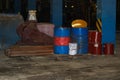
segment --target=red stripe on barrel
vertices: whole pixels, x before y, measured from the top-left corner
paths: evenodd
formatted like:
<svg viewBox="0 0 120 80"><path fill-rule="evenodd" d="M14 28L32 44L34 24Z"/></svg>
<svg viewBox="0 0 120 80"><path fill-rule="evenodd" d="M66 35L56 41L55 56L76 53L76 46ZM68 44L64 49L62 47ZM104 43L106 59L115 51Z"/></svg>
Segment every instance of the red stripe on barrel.
<svg viewBox="0 0 120 80"><path fill-rule="evenodd" d="M54 40L54 44L58 46L65 46L69 45L70 39L70 37L55 37Z"/></svg>

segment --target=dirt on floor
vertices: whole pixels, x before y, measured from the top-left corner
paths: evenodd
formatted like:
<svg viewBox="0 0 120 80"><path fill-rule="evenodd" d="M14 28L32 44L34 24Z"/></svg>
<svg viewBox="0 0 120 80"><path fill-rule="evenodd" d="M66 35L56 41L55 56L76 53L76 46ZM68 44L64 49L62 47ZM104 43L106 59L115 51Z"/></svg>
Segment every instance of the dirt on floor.
<svg viewBox="0 0 120 80"><path fill-rule="evenodd" d="M71 58L67 57L65 57L61 60L56 59L56 56L41 56L17 57L9 57L5 55L4 56L4 51L0 51L0 80L120 80L120 57L119 55L109 56L102 55L98 56L89 55L75 56Z"/></svg>

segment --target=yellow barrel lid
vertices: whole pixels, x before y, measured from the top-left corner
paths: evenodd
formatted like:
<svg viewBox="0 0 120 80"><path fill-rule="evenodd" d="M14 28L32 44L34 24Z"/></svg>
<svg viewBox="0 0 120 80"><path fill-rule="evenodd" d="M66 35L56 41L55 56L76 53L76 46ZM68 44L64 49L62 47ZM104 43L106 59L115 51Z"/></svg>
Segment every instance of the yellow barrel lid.
<svg viewBox="0 0 120 80"><path fill-rule="evenodd" d="M86 28L87 26L87 22L85 20L79 19L75 19L77 20L73 20L71 24L73 28Z"/></svg>

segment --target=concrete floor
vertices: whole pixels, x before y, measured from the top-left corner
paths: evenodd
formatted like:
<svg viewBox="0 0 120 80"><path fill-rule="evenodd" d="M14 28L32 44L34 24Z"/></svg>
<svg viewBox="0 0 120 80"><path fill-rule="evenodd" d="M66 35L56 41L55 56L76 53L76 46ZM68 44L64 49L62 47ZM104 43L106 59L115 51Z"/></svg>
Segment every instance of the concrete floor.
<svg viewBox="0 0 120 80"><path fill-rule="evenodd" d="M75 57L73 59L67 58L64 59L66 60L59 61L55 59L55 57L48 56L46 57L39 56L25 57L8 57L4 55L4 51L0 51L0 80L120 80L120 60L119 49L120 39L118 36L117 39L117 46L116 50L117 50L114 56L99 56L87 55Z"/></svg>
<svg viewBox="0 0 120 80"><path fill-rule="evenodd" d="M94 56L88 55L76 57L75 56L72 60L68 58L65 59L67 60L59 61L55 60L55 58L53 57L42 57L38 56L30 57L14 57L10 58L4 55L1 55L0 58L0 80L120 80L120 57L119 55L113 56Z"/></svg>

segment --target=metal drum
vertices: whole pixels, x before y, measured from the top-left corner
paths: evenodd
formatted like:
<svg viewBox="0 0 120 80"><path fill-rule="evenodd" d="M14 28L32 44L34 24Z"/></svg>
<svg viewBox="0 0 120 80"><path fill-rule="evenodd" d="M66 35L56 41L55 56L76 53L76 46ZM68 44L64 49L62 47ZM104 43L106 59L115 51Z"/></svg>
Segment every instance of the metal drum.
<svg viewBox="0 0 120 80"><path fill-rule="evenodd" d="M70 35L70 28L57 27L55 27L54 30L54 36L57 37L69 37Z"/></svg>
<svg viewBox="0 0 120 80"><path fill-rule="evenodd" d="M69 46L56 46L55 44L54 49L54 53L57 54L68 54L69 52Z"/></svg>
<svg viewBox="0 0 120 80"><path fill-rule="evenodd" d="M73 42L77 42L78 44L83 43L88 43L88 36L86 35L82 36L71 36L72 39L70 40Z"/></svg>
<svg viewBox="0 0 120 80"><path fill-rule="evenodd" d="M114 55L114 44L110 43L107 43L103 45L103 54L108 55Z"/></svg>
<svg viewBox="0 0 120 80"><path fill-rule="evenodd" d="M69 45L70 39L70 37L55 37L54 40L54 44L57 45L62 46L60 45L65 46Z"/></svg>
<svg viewBox="0 0 120 80"><path fill-rule="evenodd" d="M54 30L54 53L57 54L68 54L69 53L69 49L70 35L70 28L60 27L55 27Z"/></svg>
<svg viewBox="0 0 120 80"><path fill-rule="evenodd" d="M97 55L101 55L102 53L102 44L100 43L89 43L88 47L88 51L90 54Z"/></svg>
<svg viewBox="0 0 120 80"><path fill-rule="evenodd" d="M72 28L71 30L71 34L74 36L81 36L88 35L88 28Z"/></svg>
<svg viewBox="0 0 120 80"><path fill-rule="evenodd" d="M93 51L94 44L92 43L88 43L88 51L90 54L94 54L93 53L94 49Z"/></svg>
<svg viewBox="0 0 120 80"><path fill-rule="evenodd" d="M88 45L89 43L88 48L88 52L94 55L101 55L102 53L102 46L101 39L102 41L101 37L102 38L101 32L99 32L95 30L90 30L88 36Z"/></svg>
<svg viewBox="0 0 120 80"><path fill-rule="evenodd" d="M101 36L102 38L101 32L96 31L94 30L90 30L89 33L89 37L88 35L89 39L88 37L89 43L101 43Z"/></svg>
<svg viewBox="0 0 120 80"><path fill-rule="evenodd" d="M87 54L88 52L88 29L86 28L72 28L71 31L71 40L72 42L76 42L77 44L77 53L80 54Z"/></svg>
<svg viewBox="0 0 120 80"><path fill-rule="evenodd" d="M100 43L95 43L95 45L94 43L92 47L94 48L92 48L93 52L93 55L102 55L102 44Z"/></svg>
<svg viewBox="0 0 120 80"><path fill-rule="evenodd" d="M88 52L88 44L84 43L80 44L78 44L78 48L77 53L80 54L87 54Z"/></svg>

